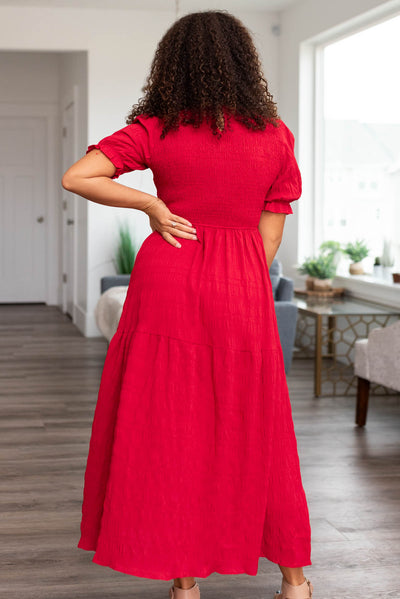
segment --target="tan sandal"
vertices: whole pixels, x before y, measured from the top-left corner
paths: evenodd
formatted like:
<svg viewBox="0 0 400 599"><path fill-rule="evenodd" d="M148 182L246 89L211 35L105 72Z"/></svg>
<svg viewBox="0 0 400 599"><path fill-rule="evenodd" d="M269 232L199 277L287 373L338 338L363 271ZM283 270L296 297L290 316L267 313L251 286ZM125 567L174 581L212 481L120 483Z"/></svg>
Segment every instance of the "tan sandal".
<svg viewBox="0 0 400 599"><path fill-rule="evenodd" d="M174 585L173 584L169 590L169 595L170 599L200 599L200 590L199 586L196 581L193 586L188 589L183 589Z"/></svg>
<svg viewBox="0 0 400 599"><path fill-rule="evenodd" d="M284 577L282 577L282 582L280 591L276 591L274 599L311 599L313 591L313 586L311 582L306 578L302 584L298 585L292 585L288 583Z"/></svg>

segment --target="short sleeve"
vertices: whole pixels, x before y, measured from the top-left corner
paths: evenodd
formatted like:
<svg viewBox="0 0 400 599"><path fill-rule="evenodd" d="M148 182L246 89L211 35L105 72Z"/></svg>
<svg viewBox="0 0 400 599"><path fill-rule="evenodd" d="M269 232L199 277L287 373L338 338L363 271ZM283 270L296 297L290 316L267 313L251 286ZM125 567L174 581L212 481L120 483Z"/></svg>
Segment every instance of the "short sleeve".
<svg viewBox="0 0 400 599"><path fill-rule="evenodd" d="M281 168L277 176L270 187L265 197L264 210L276 213L293 214L291 202L299 199L302 193L302 179L298 164L294 154L294 135L285 124L281 120L282 134L282 141L284 145L284 149Z"/></svg>
<svg viewBox="0 0 400 599"><path fill-rule="evenodd" d="M146 124L146 120L136 116L135 121L110 135L105 137L95 144L89 145L86 154L93 149L99 149L109 158L116 168L116 171L112 179L118 178L122 174L136 170L144 170L149 168L150 154L149 132Z"/></svg>

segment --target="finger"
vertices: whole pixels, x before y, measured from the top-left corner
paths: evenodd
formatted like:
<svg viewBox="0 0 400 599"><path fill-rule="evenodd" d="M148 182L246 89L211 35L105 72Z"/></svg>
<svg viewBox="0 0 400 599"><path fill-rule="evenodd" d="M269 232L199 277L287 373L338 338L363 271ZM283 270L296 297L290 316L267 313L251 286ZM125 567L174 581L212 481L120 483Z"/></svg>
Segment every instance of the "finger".
<svg viewBox="0 0 400 599"><path fill-rule="evenodd" d="M181 245L170 233L163 231L165 232L161 233L162 237L168 242L171 244L176 247L181 247Z"/></svg>
<svg viewBox="0 0 400 599"><path fill-rule="evenodd" d="M184 218L174 214L171 214L171 219L175 221L183 224L187 226L192 227L192 223L188 220Z"/></svg>
<svg viewBox="0 0 400 599"><path fill-rule="evenodd" d="M181 217L172 216L169 220L169 222L174 228L184 230L190 232L195 232L195 227L186 223L190 222L186 220Z"/></svg>
<svg viewBox="0 0 400 599"><path fill-rule="evenodd" d="M172 224L166 226L169 228L170 232L174 234L178 234L178 230L180 233L184 233L190 236L192 235L196 235L196 229L193 227L188 227L179 223L176 223L175 226Z"/></svg>
<svg viewBox="0 0 400 599"><path fill-rule="evenodd" d="M196 234L186 232L177 228L173 228L173 235L174 235L178 237L189 239L198 239Z"/></svg>

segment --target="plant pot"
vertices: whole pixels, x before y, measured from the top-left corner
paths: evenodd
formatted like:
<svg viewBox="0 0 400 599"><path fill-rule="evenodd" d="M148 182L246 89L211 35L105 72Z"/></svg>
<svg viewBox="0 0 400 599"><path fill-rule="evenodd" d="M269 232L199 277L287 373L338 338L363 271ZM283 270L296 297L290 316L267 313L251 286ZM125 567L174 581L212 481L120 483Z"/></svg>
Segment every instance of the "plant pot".
<svg viewBox="0 0 400 599"><path fill-rule="evenodd" d="M306 279L305 284L306 282L306 288L308 291L312 291L314 288L314 282L315 278L311 276L308 276Z"/></svg>
<svg viewBox="0 0 400 599"><path fill-rule="evenodd" d="M322 279L314 278L314 290L319 291L324 291L331 290L332 288L332 278L326 279Z"/></svg>
<svg viewBox="0 0 400 599"><path fill-rule="evenodd" d="M350 274L357 275L364 274L364 270L363 267L362 262L356 262L351 264L350 263L349 270Z"/></svg>
<svg viewBox="0 0 400 599"><path fill-rule="evenodd" d="M400 283L400 273L393 273L395 272L392 273L393 283L398 283L396 284Z"/></svg>

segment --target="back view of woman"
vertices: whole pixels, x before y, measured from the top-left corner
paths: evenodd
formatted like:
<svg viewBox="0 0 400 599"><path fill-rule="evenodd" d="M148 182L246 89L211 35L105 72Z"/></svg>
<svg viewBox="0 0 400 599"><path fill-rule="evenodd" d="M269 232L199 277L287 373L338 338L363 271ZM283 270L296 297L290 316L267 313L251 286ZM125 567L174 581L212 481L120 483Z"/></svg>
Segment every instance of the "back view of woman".
<svg viewBox="0 0 400 599"><path fill-rule="evenodd" d="M124 127L89 147L86 155L68 169L62 180L63 187L97 203L142 210L148 215L152 232L144 241L136 257L118 329L110 342L103 370L93 423L85 479L79 548L95 551L94 562L134 576L174 581L169 590L170 599L198 599L200 590L194 577L206 577L212 573L257 575L260 556L278 564L283 575L278 599L308 599L313 589L301 568L311 564L309 514L301 478L297 446L268 269L281 242L286 215L292 213L290 203L301 196L301 177L294 153L294 136L278 115L249 32L240 21L225 11L206 11L186 15L174 23L159 42L142 98L133 108ZM151 168L158 197L113 182L123 173Z"/></svg>

